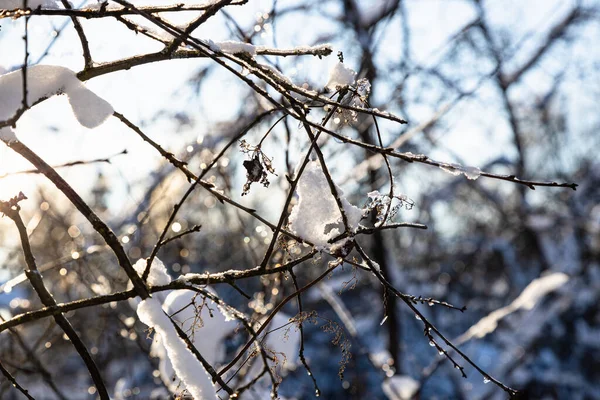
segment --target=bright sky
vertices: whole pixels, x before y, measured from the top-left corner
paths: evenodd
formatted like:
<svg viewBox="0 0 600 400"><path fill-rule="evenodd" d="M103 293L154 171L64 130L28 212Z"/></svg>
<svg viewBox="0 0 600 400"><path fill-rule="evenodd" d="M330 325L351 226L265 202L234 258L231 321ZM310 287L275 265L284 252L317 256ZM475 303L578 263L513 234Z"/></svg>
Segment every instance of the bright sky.
<svg viewBox="0 0 600 400"><path fill-rule="evenodd" d="M148 135L176 154L181 154L189 143L210 133L207 128L236 114L236 92L241 86L226 72L215 73L204 87L198 101L185 86L187 79L207 60L182 60L152 64L96 78L85 84L135 123L147 123L143 128ZM64 95L46 101L30 110L19 120L16 131L20 139L51 164L106 157L127 149L130 155L115 157L111 166L101 165L103 173L115 183L111 200L114 208L125 210L136 203L135 183L144 179L161 161L156 152L114 118L93 131L83 128L76 121ZM500 106L495 110L485 109L469 103L448 119L449 131L439 142L459 153L472 165L480 165L500 153L510 156L512 145L506 134L507 126L498 122L502 115ZM446 39L476 16L467 1L432 1L408 1L407 6L412 18L411 33L414 53L417 59L434 62L448 50L444 45ZM159 50L159 46L141 35L137 36L112 19L82 21L96 62L103 62L137 54ZM524 8L519 24L514 24L515 9L509 10L503 1L485 2L496 11L489 13L496 23L523 30L523 35L533 29L543 32L565 13L571 2L537 0L525 2L510 1L511 6ZM312 16L278 21L277 30L277 43L281 48L313 43L315 33L302 27L317 26L324 31L335 31L336 26ZM12 69L20 65L23 58L23 20L2 19L0 37L0 67ZM79 41L71 25L66 26L42 63L65 66L77 71L83 67ZM321 85L326 83L328 70L338 59L333 55L325 59L307 58L281 60L284 72ZM33 17L30 21L29 41L31 60L37 60L52 41L52 35L64 24L65 18ZM20 192L36 193L38 185L46 183L44 178L31 175L19 175L0 179L0 199L6 199ZM81 193L86 193L91 187L97 166L86 166L60 170L61 174ZM251 26L256 16L270 9L271 1L259 0L240 7L231 7L227 10L244 26ZM164 120L152 121L158 110L175 111L197 109L195 126L178 128ZM0 145L0 175L32 167L4 145ZM383 63L397 62L399 50L396 41L400 31L400 26L390 26L388 36L382 38ZM222 24L223 18L213 18L197 32L197 37L218 40L232 39ZM435 110L414 103L410 106L415 125L430 118ZM355 50L346 38L333 36L334 51L343 50L350 64ZM537 45L540 35L533 35L523 45L523 54ZM544 84L551 72L541 71L534 82ZM493 90L483 85L479 96L494 96ZM262 44L273 45L272 35L267 31ZM32 212L38 205L32 202L23 205L26 212ZM434 158L448 159L444 151L428 154ZM179 14L172 19L176 23L181 23L190 16ZM164 1L138 1L137 4L171 4ZM379 91L382 103L387 92L383 86ZM403 191L419 190L418 186L409 186ZM436 95L433 87L424 97ZM280 6L295 2L279 1ZM0 228L7 222L0 219ZM471 66L477 67L478 59ZM370 0L361 3L371 5Z"/></svg>

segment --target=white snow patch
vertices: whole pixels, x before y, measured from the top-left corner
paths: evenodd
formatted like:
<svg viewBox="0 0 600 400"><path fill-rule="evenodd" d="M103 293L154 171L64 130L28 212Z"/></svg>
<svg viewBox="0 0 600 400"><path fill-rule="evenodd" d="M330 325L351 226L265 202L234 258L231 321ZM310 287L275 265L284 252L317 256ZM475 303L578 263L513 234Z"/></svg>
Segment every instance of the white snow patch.
<svg viewBox="0 0 600 400"><path fill-rule="evenodd" d="M161 260L156 257L153 260L147 280L147 284L151 286L160 286L169 284L171 281L171 277L170 277L164 264ZM147 259L140 259L133 266L136 271L141 278L146 268L147 264Z"/></svg>
<svg viewBox="0 0 600 400"><path fill-rule="evenodd" d="M227 41L217 42L209 41L209 45L212 51L220 51L224 53L233 54L245 53L255 57L256 54L256 48L254 45L242 42L234 41Z"/></svg>
<svg viewBox="0 0 600 400"><path fill-rule="evenodd" d="M389 400L411 400L420 387L419 382L409 376L403 375L395 375L384 381L382 385L382 390Z"/></svg>
<svg viewBox="0 0 600 400"><path fill-rule="evenodd" d="M289 220L293 231L302 238L313 243L317 247L328 247L328 240L340 234L340 229L344 229L341 223L341 215L335 199L331 192L326 178L318 161L308 163L297 185L298 202L292 209ZM343 191L336 186L339 195L347 217L349 228L352 230L356 229L363 215L363 210L349 203L343 196Z"/></svg>
<svg viewBox="0 0 600 400"><path fill-rule="evenodd" d="M91 91L78 79L73 71L67 68L59 66L39 65L27 68L27 102L30 106L43 99L63 93L67 95L75 116L81 125L88 128L95 128L104 122L114 111L111 105ZM0 76L0 116L0 121L8 120L13 117L22 106L23 92L22 69Z"/></svg>
<svg viewBox="0 0 600 400"><path fill-rule="evenodd" d="M558 288L567 282L569 279L568 275L561 273L553 273L533 280L511 304L494 311L480 320L456 340L460 343L464 343L472 338L481 338L494 331L497 327L499 320L512 313L520 309L529 310L533 308L542 297Z"/></svg>
<svg viewBox="0 0 600 400"><path fill-rule="evenodd" d="M325 44L313 45L314 46L306 45L301 45L293 47L292 51L295 52L305 53L316 52L332 51L332 45L329 43L323 43ZM260 49L266 49L266 47L261 46Z"/></svg>
<svg viewBox="0 0 600 400"><path fill-rule="evenodd" d="M348 86L354 84L356 76L356 72L339 61L329 72L329 80L326 86L327 90L334 91L340 87Z"/></svg>
<svg viewBox="0 0 600 400"><path fill-rule="evenodd" d="M169 315L173 315L173 319L188 334L193 331L193 335L188 335L191 341L199 352L209 364L214 365L224 359L225 351L224 339L235 328L235 324L227 323L229 319L221 313L221 309L211 300L190 290L177 290L171 292L165 299L162 309ZM183 378L179 375L161 335L156 335L151 347L151 355L160 358L159 367L161 378L169 390L174 393L183 389L179 378ZM209 287L204 289L216 295Z"/></svg>
<svg viewBox="0 0 600 400"><path fill-rule="evenodd" d="M160 335L162 343L164 344L167 356L171 362L174 370L177 375L183 382L195 400L204 400L217 399L212 380L206 372L202 364L187 347L185 343L178 335L176 330L168 316L163 311L161 305L156 299L150 298L144 300L138 305L137 312L140 321L152 328Z"/></svg>

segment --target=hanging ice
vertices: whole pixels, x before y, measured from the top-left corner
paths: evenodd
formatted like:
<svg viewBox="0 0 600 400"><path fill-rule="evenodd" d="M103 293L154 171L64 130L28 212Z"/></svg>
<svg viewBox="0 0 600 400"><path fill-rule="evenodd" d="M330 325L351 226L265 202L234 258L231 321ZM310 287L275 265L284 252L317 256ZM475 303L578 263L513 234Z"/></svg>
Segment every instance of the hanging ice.
<svg viewBox="0 0 600 400"><path fill-rule="evenodd" d="M459 164L450 163L446 163L440 162L439 167L446 172L456 176L463 174L470 180L474 180L478 179L481 174L481 170L478 167L468 166L465 167Z"/></svg>

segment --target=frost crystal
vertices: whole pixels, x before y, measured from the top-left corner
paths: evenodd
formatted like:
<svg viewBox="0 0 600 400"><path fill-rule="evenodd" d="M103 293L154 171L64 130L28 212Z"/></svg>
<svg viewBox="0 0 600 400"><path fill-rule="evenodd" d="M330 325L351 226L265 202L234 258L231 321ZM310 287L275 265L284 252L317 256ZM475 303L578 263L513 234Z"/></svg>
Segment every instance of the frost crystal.
<svg viewBox="0 0 600 400"><path fill-rule="evenodd" d="M446 163L441 163L440 168L446 172L456 176L460 175L462 171L461 172L462 167L458 164Z"/></svg>
<svg viewBox="0 0 600 400"><path fill-rule="evenodd" d="M367 193L370 200L369 204L365 207L367 211L375 213L377 223L381 224L389 222L396 216L399 210L403 207L407 210L411 210L414 205L414 201L413 201L403 194L394 195L391 199L388 194L382 194L377 190ZM398 201L394 206L392 203L394 199ZM387 212L387 218L385 217Z"/></svg>

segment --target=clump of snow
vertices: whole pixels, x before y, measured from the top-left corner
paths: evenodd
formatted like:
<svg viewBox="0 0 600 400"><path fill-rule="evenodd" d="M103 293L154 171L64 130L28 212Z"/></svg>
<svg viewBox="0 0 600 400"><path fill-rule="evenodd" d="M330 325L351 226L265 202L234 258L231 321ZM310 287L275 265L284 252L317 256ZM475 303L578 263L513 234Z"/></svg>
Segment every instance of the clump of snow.
<svg viewBox="0 0 600 400"><path fill-rule="evenodd" d="M151 286L160 286L169 284L171 282L171 278L163 262L159 258L155 257L152 262L149 274L147 279L147 283ZM147 259L140 259L133 266L136 271L141 278L146 268L147 264Z"/></svg>
<svg viewBox="0 0 600 400"><path fill-rule="evenodd" d="M341 87L349 86L355 83L356 72L339 61L329 72L329 80L327 84L326 83L326 88L331 91L334 91Z"/></svg>
<svg viewBox="0 0 600 400"><path fill-rule="evenodd" d="M176 375L182 380L186 388L196 400L204 400L217 399L216 393L211 378L207 373L202 364L187 347L186 343L179 337L177 332L171 321L162 308L160 302L153 298L149 298L144 300L138 305L137 314L141 322L154 329L160 336L165 349L166 355L171 362Z"/></svg>
<svg viewBox="0 0 600 400"><path fill-rule="evenodd" d="M382 390L389 400L411 400L420 387L419 382L409 376L403 375L395 375L390 378L385 380L382 385Z"/></svg>
<svg viewBox="0 0 600 400"><path fill-rule="evenodd" d="M27 0L27 7L33 10L41 6L42 8L47 9L57 9L58 6L55 0ZM23 8L24 2L23 0L3 0L0 4L0 9L6 9L10 10L15 9L19 9Z"/></svg>
<svg viewBox="0 0 600 400"><path fill-rule="evenodd" d="M481 170L477 167L467 166L465 167L459 164L451 163L440 163L440 168L446 172L456 176L463 174L470 180L474 180L478 179L481 174Z"/></svg>
<svg viewBox="0 0 600 400"><path fill-rule="evenodd" d="M190 290L177 290L171 292L166 298L162 307L165 313L172 315L173 320L189 335L191 341L199 352L209 364L214 365L224 359L225 351L224 339L235 328L235 324L228 323L229 319L222 313L220 308L211 300ZM156 335L151 347L151 355L160 358L159 369L161 378L168 389L174 393L185 388L181 386L180 376L164 342L162 335ZM215 294L209 287L204 289ZM187 385L184 379L184 387Z"/></svg>
<svg viewBox="0 0 600 400"><path fill-rule="evenodd" d="M335 199L331 192L326 178L318 161L308 163L297 185L298 202L291 211L289 220L291 228L297 235L319 247L324 247L328 246L328 240L338 235L343 227L341 223L342 217ZM356 229L363 215L363 210L349 203L343 196L343 191L336 186L337 191L339 195L347 217L349 229Z"/></svg>
<svg viewBox="0 0 600 400"><path fill-rule="evenodd" d="M561 273L553 273L533 280L511 304L494 311L480 320L459 338L458 342L463 343L473 338L481 338L495 330L499 321L506 316L520 309L531 310L539 300L548 293L552 292L567 282L569 279L568 275Z"/></svg>
<svg viewBox="0 0 600 400"><path fill-rule="evenodd" d="M245 53L251 56L256 56L256 48L254 45L242 42L234 41L227 41L217 42L209 41L210 48L214 51L218 51L229 54L236 54Z"/></svg>
<svg viewBox="0 0 600 400"><path fill-rule="evenodd" d="M150 271L147 280L147 284L151 286L157 286L166 285L171 282L171 278L169 275L165 266L161 260L155 257L152 263ZM133 266L140 277L142 277L147 264L147 259L139 259ZM162 291L153 294L153 297L157 299L161 302L166 298L170 291ZM139 296L134 298L130 298L128 302L133 309L137 307L140 301ZM133 288L133 284L130 280L127 285L127 290L131 290Z"/></svg>
<svg viewBox="0 0 600 400"><path fill-rule="evenodd" d="M91 91L78 79L73 71L67 68L59 66L39 65L27 67L27 102L30 106L43 99L60 94L66 94L75 116L80 124L88 128L95 128L104 122L114 111L111 105ZM13 117L22 106L23 93L22 80L22 69L0 76L0 116L0 121L8 120Z"/></svg>

